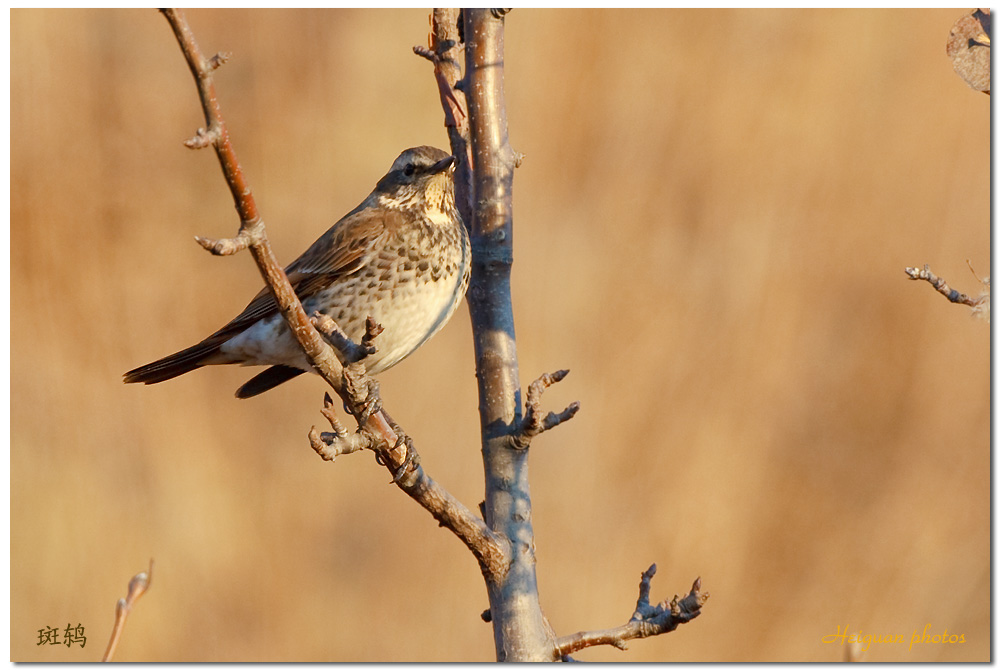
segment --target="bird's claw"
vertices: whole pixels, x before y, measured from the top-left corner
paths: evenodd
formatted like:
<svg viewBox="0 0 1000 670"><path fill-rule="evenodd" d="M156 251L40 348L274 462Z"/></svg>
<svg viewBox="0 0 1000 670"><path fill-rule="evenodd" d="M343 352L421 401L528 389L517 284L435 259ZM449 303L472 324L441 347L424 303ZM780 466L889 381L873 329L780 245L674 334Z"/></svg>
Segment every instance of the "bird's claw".
<svg viewBox="0 0 1000 670"><path fill-rule="evenodd" d="M402 464L393 471L393 478L390 483L395 484L399 482L410 470L420 465L419 457L413 446L411 438L400 431L396 427L397 435L397 439L394 445L385 451L387 453L396 449L405 444L406 446L406 457ZM390 467L386 457L381 453L376 450L375 455L377 463L386 467Z"/></svg>
<svg viewBox="0 0 1000 670"><path fill-rule="evenodd" d="M410 470L419 466L419 457L413 446L411 438L405 434L399 433L393 450L405 444L406 448L406 457L403 463L396 469L391 483L395 484L399 482Z"/></svg>
<svg viewBox="0 0 1000 670"><path fill-rule="evenodd" d="M358 420L359 426L364 426L370 417L382 410L382 404L378 382L372 379L368 379L368 392L366 398L360 405L360 412L356 415Z"/></svg>

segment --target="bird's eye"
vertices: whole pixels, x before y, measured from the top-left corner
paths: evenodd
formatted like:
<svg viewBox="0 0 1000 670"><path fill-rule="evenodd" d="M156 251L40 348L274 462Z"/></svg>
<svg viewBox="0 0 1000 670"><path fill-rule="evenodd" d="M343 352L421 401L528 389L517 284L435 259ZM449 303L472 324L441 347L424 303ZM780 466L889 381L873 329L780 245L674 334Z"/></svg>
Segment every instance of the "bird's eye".
<svg viewBox="0 0 1000 670"><path fill-rule="evenodd" d="M404 166L403 170L403 174L408 177L412 177L415 172L414 164L409 163Z"/></svg>

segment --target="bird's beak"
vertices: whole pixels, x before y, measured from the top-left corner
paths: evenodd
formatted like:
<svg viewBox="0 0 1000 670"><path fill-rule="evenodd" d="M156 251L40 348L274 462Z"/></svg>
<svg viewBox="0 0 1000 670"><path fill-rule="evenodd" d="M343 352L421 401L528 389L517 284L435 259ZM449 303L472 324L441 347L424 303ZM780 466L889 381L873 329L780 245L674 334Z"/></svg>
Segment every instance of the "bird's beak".
<svg viewBox="0 0 1000 670"><path fill-rule="evenodd" d="M432 165L429 169L429 173L436 174L440 173L450 168L454 165L456 160L454 156L449 156Z"/></svg>

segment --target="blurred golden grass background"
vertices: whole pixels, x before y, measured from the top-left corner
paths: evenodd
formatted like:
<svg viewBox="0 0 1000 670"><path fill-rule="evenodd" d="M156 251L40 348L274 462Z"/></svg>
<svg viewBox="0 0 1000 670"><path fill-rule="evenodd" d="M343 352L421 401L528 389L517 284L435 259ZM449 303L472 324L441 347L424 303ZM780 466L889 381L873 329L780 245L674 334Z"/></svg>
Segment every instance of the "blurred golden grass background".
<svg viewBox="0 0 1000 670"><path fill-rule="evenodd" d="M862 657L873 662L990 659L989 328L902 271L925 262L962 291L978 288L964 261L989 274L990 99L965 86L944 54L948 31L964 10L515 11L507 18L506 89L512 146L527 156L515 177L514 301L522 383L564 366L573 373L544 398L550 410L581 400L576 419L534 442L531 471L539 581L544 611L559 634L623 624L634 607L639 574L655 560L654 599L685 592L698 574L712 595L701 618L667 636L579 653L580 659L628 661L840 661L845 647L821 641L838 630L910 636L918 628L964 635L963 644L873 645ZM191 237L233 235L238 221L213 154L182 147L202 122L193 82L167 24L154 10L11 11L11 660L97 660L129 578L155 557L154 583L129 622L116 660L484 661L494 657L485 590L473 558L364 455L323 464L307 446L308 427L321 424L322 383L304 378L251 401L232 398L252 370L213 367L155 387L124 386L122 372L198 341L239 311L262 283L248 255L213 259ZM287 263L367 193L403 147L447 142L430 66L409 50L427 39L428 11L195 11L187 15L204 51L235 54L216 77L221 104L279 258ZM446 329L415 356L381 377L385 405L413 437L429 473L471 507L482 499L476 389L467 309L463 306ZM38 628L84 624L87 647L36 646Z"/></svg>

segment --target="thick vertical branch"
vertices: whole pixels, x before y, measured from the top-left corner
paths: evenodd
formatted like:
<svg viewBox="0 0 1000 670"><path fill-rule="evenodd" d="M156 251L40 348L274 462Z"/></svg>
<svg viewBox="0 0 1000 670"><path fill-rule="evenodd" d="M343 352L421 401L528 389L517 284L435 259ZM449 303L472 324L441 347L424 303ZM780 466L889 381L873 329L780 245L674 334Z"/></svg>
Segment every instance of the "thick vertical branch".
<svg viewBox="0 0 1000 670"><path fill-rule="evenodd" d="M538 599L526 451L512 449L512 438L521 423L521 405L510 284L512 257L512 193L514 154L508 142L503 85L503 15L484 9L464 9L467 70L464 89L468 101L472 150L474 207L471 229L473 256L472 277L468 294L476 359L486 483L485 514L488 525L511 541L511 564L506 574L493 576L488 585L497 656L499 661L537 661L554 659L554 646L541 612Z"/></svg>

